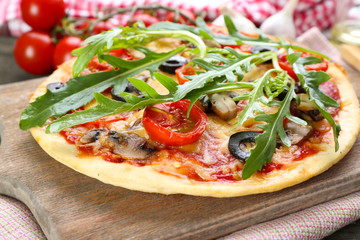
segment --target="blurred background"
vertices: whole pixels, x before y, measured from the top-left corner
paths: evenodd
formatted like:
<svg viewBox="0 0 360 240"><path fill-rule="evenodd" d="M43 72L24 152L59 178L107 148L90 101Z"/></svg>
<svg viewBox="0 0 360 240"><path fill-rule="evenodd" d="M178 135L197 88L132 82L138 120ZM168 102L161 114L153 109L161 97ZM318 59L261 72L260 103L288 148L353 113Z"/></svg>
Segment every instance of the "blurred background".
<svg viewBox="0 0 360 240"><path fill-rule="evenodd" d="M179 10L191 19L200 16L210 23L218 25L224 25L221 15L226 14L232 18L240 31L252 32L256 26L266 33L288 38L294 40L313 28L335 43L348 42L355 44L360 41L359 25L360 13L360 0L277 0L214 0L202 1L180 0L97 0L50 0L46 1L32 0L24 0L22 5L20 0L0 0L0 72L5 73L9 72L13 74L2 74L1 83L24 80L51 73L62 61L71 57L70 51L79 46L84 38L119 25L126 25L138 21L143 21L147 26L162 20L174 21L174 12L169 12L165 9L151 8L155 4ZM44 45L46 36L31 35L28 31L38 31L50 35L52 47L32 54L23 50L35 42L40 42ZM118 14L113 14L114 9L129 9ZM148 6L146 10L131 8L135 6L139 7ZM184 17L180 16L177 22L186 22ZM16 40L20 37L25 38L16 45ZM80 39L72 38L68 39L69 35ZM89 26L97 21L95 25ZM52 8L51 4L57 7Z"/></svg>
<svg viewBox="0 0 360 240"><path fill-rule="evenodd" d="M209 24L224 25L221 15L226 14L231 17L239 30L245 32L255 32L258 27L265 33L279 36L298 41L330 56L333 61L347 61L354 68L360 70L360 0L221 0L196 1L192 0L45 0L0 0L0 84L18 82L48 75L62 62L72 57L70 53L73 49L79 47L85 38L120 25L126 26L141 20L146 26L162 21L170 21L191 24L197 16L203 17ZM327 239L360 239L360 225L359 221L335 233ZM17 208L23 211L28 211L25 206L15 200L0 196L0 203L7 208ZM30 212L25 216L28 222L36 222ZM43 238L41 231L35 223L34 227L38 232L37 238ZM168 11L167 7L176 11Z"/></svg>

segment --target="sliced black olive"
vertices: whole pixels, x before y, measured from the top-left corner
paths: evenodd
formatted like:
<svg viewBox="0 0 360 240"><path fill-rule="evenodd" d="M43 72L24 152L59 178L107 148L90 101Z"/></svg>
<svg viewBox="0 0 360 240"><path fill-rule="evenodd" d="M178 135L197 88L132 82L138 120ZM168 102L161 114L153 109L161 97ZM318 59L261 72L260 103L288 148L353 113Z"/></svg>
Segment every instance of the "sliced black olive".
<svg viewBox="0 0 360 240"><path fill-rule="evenodd" d="M139 89L138 89L130 82L128 82L126 87L125 91L131 93L135 93L139 94L141 93Z"/></svg>
<svg viewBox="0 0 360 240"><path fill-rule="evenodd" d="M228 147L231 154L236 158L245 163L246 159L250 156L250 152L246 152L242 149L240 144L253 143L255 143L255 137L256 137L260 134L259 132L249 131L246 131L242 132L238 132L230 136Z"/></svg>
<svg viewBox="0 0 360 240"><path fill-rule="evenodd" d="M254 54L261 53L259 52L273 51L278 52L278 49L274 47L266 46L253 46L251 49L251 53Z"/></svg>
<svg viewBox="0 0 360 240"><path fill-rule="evenodd" d="M192 49L196 48L196 47L193 43L189 43L188 46L188 47Z"/></svg>
<svg viewBox="0 0 360 240"><path fill-rule="evenodd" d="M324 119L324 117L318 109L314 110L312 110L308 111L308 115L315 121L320 121Z"/></svg>
<svg viewBox="0 0 360 240"><path fill-rule="evenodd" d="M185 58L181 56L177 55L175 55L166 61L162 63L159 67L160 70L170 74L175 74L175 70L180 67L188 63L188 59Z"/></svg>
<svg viewBox="0 0 360 240"><path fill-rule="evenodd" d="M125 92L131 93L137 96L142 98L144 97L143 93L132 84L133 83L128 82L126 87ZM119 101L125 102L125 101L124 97L120 94L119 95L115 94L114 89L113 87L111 90L112 99Z"/></svg>
<svg viewBox="0 0 360 240"><path fill-rule="evenodd" d="M51 83L47 85L47 89L51 91L51 92L55 92L65 86L65 84L61 82L53 82L55 83Z"/></svg>
<svg viewBox="0 0 360 240"><path fill-rule="evenodd" d="M305 89L303 88L300 82L297 82L295 85L295 86L294 90L296 94L301 93L306 93Z"/></svg>
<svg viewBox="0 0 360 240"><path fill-rule="evenodd" d="M301 93L306 93L305 89L302 86L300 82L297 82L295 85L294 90L296 94ZM281 101L285 98L288 91L286 90L283 91L276 97ZM290 87L290 84L287 85Z"/></svg>
<svg viewBox="0 0 360 240"><path fill-rule="evenodd" d="M117 101L120 101L125 102L125 100L124 98L121 94L117 95L119 94L115 94L114 89L114 88L111 89L111 93L112 99L113 99Z"/></svg>
<svg viewBox="0 0 360 240"><path fill-rule="evenodd" d="M280 101L283 101L285 98L288 92L286 89L282 91L277 97Z"/></svg>

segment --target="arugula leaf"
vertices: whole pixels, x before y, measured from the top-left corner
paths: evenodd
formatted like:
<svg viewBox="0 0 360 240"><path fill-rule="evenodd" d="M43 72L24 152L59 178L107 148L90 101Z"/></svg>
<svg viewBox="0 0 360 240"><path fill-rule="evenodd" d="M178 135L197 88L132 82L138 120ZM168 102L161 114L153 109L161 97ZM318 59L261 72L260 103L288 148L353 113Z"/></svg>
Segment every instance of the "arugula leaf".
<svg viewBox="0 0 360 240"><path fill-rule="evenodd" d="M88 38L84 41L84 45L85 44L91 43L90 44L84 47L79 48L72 51L72 54L78 57L75 63L72 72L74 77L75 76L79 76L82 72L87 66L90 61L96 54L100 55L104 52L104 48L105 46L109 47L113 44L113 39L121 34L122 30L123 29L113 29L108 31L107 31L97 35L91 36L93 37Z"/></svg>
<svg viewBox="0 0 360 240"><path fill-rule="evenodd" d="M267 61L264 59L270 59L273 53L271 52L265 52L253 55L242 55L234 53L233 49L227 48L230 54L231 52L234 59L229 59L222 65L212 64L207 61L203 59L193 59L192 62L198 65L206 70L204 73L196 75L188 76L191 81L187 82L184 84L178 86L178 89L174 96L174 102L183 99L189 92L203 88L206 84L211 82L218 78L225 77L229 82L234 82L236 78L235 75L242 77L244 69L245 70L249 71L251 63L252 64L260 59L263 61ZM241 81L241 79L237 79L237 81Z"/></svg>
<svg viewBox="0 0 360 240"><path fill-rule="evenodd" d="M282 73L282 71L273 69L272 70L268 70L264 75L264 76L254 82L254 87L251 92L246 93L233 98L236 101L240 100L249 99L248 103L242 112L239 114L238 119L236 126L239 126L243 124L246 120L250 118L254 118L256 112L257 113L263 113L263 111L260 105L260 101L265 98L264 94L264 90L270 81L271 78L272 80L271 74L276 73ZM286 79L289 79L285 77L286 80L282 82L284 86L278 86L278 89L282 89L287 83Z"/></svg>
<svg viewBox="0 0 360 240"><path fill-rule="evenodd" d="M283 127L283 120L284 118L301 120L291 115L290 110L290 106L291 100L296 97L294 90L295 85L293 80L286 96L283 101L275 101L271 102L271 106L272 105L280 106L277 112L273 114L268 114L262 113L254 118L255 121L264 121L266 124L258 125L264 132L255 138L256 147L250 151L250 156L247 160L242 171L242 180L248 179L251 175L260 170L266 163L270 162L276 150L276 140L278 135L283 143L287 146L291 145L290 141L287 136Z"/></svg>
<svg viewBox="0 0 360 240"><path fill-rule="evenodd" d="M134 27L125 27L115 28L110 30L88 38L84 42L87 46L72 51L72 54L78 57L73 66L73 75L76 76L80 75L92 58L98 55L99 59L103 59L103 54L112 50L122 48L136 47L164 37L184 39L196 45L200 52L200 57L203 58L206 53L206 47L203 41L195 34L188 31L180 30L153 30L139 27L139 25L135 23Z"/></svg>
<svg viewBox="0 0 360 240"><path fill-rule="evenodd" d="M58 117L66 113L71 110L74 110L89 103L94 97L94 92L101 92L108 88L125 81L129 78L146 70L152 71L159 66L162 62L184 50L184 45L174 50L166 53L158 53L150 52L150 50L143 48L138 48L138 50L149 54L142 59L134 61L127 61L133 64L122 64L122 71L115 71L115 70L84 75L73 78L67 82L67 85L55 92L48 91L45 95L39 97L26 108L21 115L20 124L20 128L24 130L37 126L42 126L49 117L53 116ZM124 63L124 60L113 56L111 56L114 61L117 59L120 63Z"/></svg>
<svg viewBox="0 0 360 240"><path fill-rule="evenodd" d="M326 73L322 71L307 71L303 65L308 64L316 63L319 61L314 58L303 58L297 53L292 53L288 55L288 61L292 64L294 71L303 87L305 89L309 96L310 101L314 102L324 117L331 125L333 130L335 145L335 152L339 149L338 137L341 130L341 128L339 124L335 122L335 121L325 107L340 107L339 103L330 97L325 94L320 90L319 85L323 82L329 81L331 77ZM293 52L290 48L288 52Z"/></svg>
<svg viewBox="0 0 360 240"><path fill-rule="evenodd" d="M172 101L172 97L169 95L160 95L148 84L141 80L134 78L127 79L137 88L144 93L144 99L128 93L122 93L126 101L126 102L117 101L106 97L99 93L94 93L98 105L83 111L77 111L74 113L65 115L62 117L50 123L46 130L48 134L58 132L66 128L81 124L88 122L94 121L102 117L132 111L138 109L142 109L148 106L160 103ZM169 89L175 89L173 85L178 84L173 79L164 75L158 73L154 75L162 79L159 82Z"/></svg>
<svg viewBox="0 0 360 240"><path fill-rule="evenodd" d="M92 108L87 109L83 111L77 111L71 114L66 115L61 118L54 121L46 128L46 133L53 133L58 132L64 129L72 126L94 121L102 117L110 115L114 112L114 109L123 109L124 112L131 108L131 105L124 102L117 101L110 99L99 93L94 92L94 95L98 105Z"/></svg>
<svg viewBox="0 0 360 240"><path fill-rule="evenodd" d="M102 72L79 76L68 81L66 86L55 92L48 91L43 95L39 97L33 102L22 112L20 120L20 129L26 130L36 126L41 126L52 116L58 117L66 113L71 110L74 110L88 103L94 98L93 93L96 92L100 92L111 86L114 82L118 80L118 73L114 71L109 71L107 72Z"/></svg>

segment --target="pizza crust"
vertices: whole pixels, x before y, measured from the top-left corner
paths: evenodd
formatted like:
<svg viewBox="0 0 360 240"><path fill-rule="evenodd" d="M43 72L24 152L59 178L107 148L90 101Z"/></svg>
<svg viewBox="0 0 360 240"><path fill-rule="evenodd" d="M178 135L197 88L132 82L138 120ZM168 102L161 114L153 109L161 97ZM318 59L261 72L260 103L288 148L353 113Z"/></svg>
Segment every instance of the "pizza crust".
<svg viewBox="0 0 360 240"><path fill-rule="evenodd" d="M156 171L150 166L138 167L125 163L120 164L108 162L97 156L81 156L75 146L66 142L66 140L59 134L45 134L45 127L37 127L30 130L33 136L42 148L52 157L58 161L75 170L90 177L97 179L105 183L133 190L166 194L184 194L201 196L222 197L231 197L276 191L305 181L327 170L345 156L354 144L360 128L360 121L359 102L347 76L340 67L331 62L328 72L339 89L342 103L342 107L338 117L342 130L339 137L340 146L339 151L335 152L334 144L322 144L323 151L297 162L285 169L275 170L270 173L259 176L254 175L246 180L235 182L199 182L187 179L181 179L173 176L162 174ZM70 61L61 66L61 68L54 72L37 90L32 99L44 93L46 86L49 82L56 82L71 75L71 68L72 62Z"/></svg>

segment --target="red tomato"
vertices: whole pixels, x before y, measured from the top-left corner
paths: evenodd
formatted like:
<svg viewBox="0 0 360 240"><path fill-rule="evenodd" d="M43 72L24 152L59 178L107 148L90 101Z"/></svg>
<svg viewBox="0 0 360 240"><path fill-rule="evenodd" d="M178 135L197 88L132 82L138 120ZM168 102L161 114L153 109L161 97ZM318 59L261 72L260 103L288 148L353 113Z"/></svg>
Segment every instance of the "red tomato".
<svg viewBox="0 0 360 240"><path fill-rule="evenodd" d="M81 47L82 42L83 42L81 38L73 36L68 36L58 41L60 42L56 45L53 57L53 61L54 67L56 67L66 61L74 57L71 53L71 51L77 48Z"/></svg>
<svg viewBox="0 0 360 240"><path fill-rule="evenodd" d="M93 35L95 35L105 31L107 31L115 27L117 27L117 25L109 20L105 21L100 22L94 26L94 27L91 33Z"/></svg>
<svg viewBox="0 0 360 240"><path fill-rule="evenodd" d="M193 106L190 112L190 118L187 118L187 113L190 103L188 100L182 100L177 102L171 102L159 104L146 108L143 115L143 126L151 138L160 143L172 146L180 146L192 143L198 140L206 129L207 121L207 115L197 107Z"/></svg>
<svg viewBox="0 0 360 240"><path fill-rule="evenodd" d="M187 75L196 75L196 69L191 66L189 66L186 64L181 67L175 70L175 73L177 77L179 84L185 84L183 83L190 81L184 76Z"/></svg>
<svg viewBox="0 0 360 240"><path fill-rule="evenodd" d="M50 73L53 69L52 59L55 47L54 43L52 41L50 34L42 31L32 30L21 35L17 40L14 49L14 56L17 63L21 68L30 73L40 75Z"/></svg>
<svg viewBox="0 0 360 240"><path fill-rule="evenodd" d="M23 20L34 29L39 30L48 30L55 26L65 15L65 5L63 0L22 0L20 4L22 16Z"/></svg>
<svg viewBox="0 0 360 240"><path fill-rule="evenodd" d="M189 18L193 20L197 19L196 18L196 16L192 11L185 9L180 9L180 12L185 15ZM164 21L168 21L172 22L174 21L175 13L176 12L169 11L166 15ZM188 20L184 17L179 14L177 23L183 24L188 23Z"/></svg>
<svg viewBox="0 0 360 240"><path fill-rule="evenodd" d="M292 66L286 57L287 57L287 53L283 53L279 55L278 56L278 61L279 65L283 70L287 71L290 76L296 80L298 79L294 71L293 70ZM308 71L314 70L317 71L322 71L326 72L328 68L328 63L324 58L322 62L317 64L305 65L305 69ZM309 53L302 53L301 57L303 57L316 56Z"/></svg>
<svg viewBox="0 0 360 240"><path fill-rule="evenodd" d="M138 21L142 21L146 27L147 27L154 24L159 22L159 19L149 14L143 13L138 13L134 15L131 20L132 20L133 23L136 23Z"/></svg>

